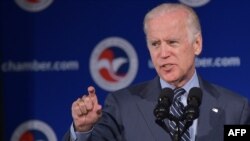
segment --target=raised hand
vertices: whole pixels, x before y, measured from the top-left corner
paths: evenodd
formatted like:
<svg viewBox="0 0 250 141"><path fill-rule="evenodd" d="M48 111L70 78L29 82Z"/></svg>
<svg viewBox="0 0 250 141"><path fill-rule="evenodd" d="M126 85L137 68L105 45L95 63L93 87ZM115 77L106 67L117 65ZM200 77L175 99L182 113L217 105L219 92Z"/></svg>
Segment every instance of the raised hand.
<svg viewBox="0 0 250 141"><path fill-rule="evenodd" d="M72 114L75 130L79 132L85 132L91 130L91 129L96 123L100 118L102 114L102 108L98 101L95 91L95 88L91 86L89 86L88 89L88 95L84 95L80 98L73 102L71 109L72 110Z"/></svg>

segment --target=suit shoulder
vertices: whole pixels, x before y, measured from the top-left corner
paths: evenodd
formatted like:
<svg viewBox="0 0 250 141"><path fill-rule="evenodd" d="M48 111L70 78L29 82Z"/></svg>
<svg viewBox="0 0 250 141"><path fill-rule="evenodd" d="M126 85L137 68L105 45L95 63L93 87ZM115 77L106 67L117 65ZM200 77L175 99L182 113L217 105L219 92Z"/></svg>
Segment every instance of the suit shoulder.
<svg viewBox="0 0 250 141"><path fill-rule="evenodd" d="M135 95L140 95L140 92L144 91L145 89L151 81L151 80L149 81L145 81L131 85L131 86L124 88L121 89L113 92L112 91L111 95L115 95L120 97L121 96L125 96L132 95L130 96Z"/></svg>
<svg viewBox="0 0 250 141"><path fill-rule="evenodd" d="M227 99L231 99L235 101L246 101L247 99L247 98L241 95L237 92L227 88L214 83L210 83L206 82L208 84L207 87L207 91L209 91L209 93L213 94L215 97L227 100Z"/></svg>
<svg viewBox="0 0 250 141"><path fill-rule="evenodd" d="M149 84L150 81L143 81L145 82L138 83L125 88L123 88L119 90L112 92L108 94L105 100L105 104L114 104L118 105L122 107L126 107L126 106L130 105L139 99L142 99L143 97L142 95L145 90Z"/></svg>

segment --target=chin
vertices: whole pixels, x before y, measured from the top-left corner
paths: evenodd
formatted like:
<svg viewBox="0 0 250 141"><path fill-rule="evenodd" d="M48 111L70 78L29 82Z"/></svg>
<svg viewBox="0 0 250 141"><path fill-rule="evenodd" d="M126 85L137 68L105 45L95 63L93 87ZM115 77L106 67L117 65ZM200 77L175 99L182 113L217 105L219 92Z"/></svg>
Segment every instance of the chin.
<svg viewBox="0 0 250 141"><path fill-rule="evenodd" d="M169 83L174 83L178 80L176 76L173 74L166 74L168 75L164 74L166 75L162 75L162 79L168 82Z"/></svg>
<svg viewBox="0 0 250 141"><path fill-rule="evenodd" d="M167 83L172 83L176 81L177 80L169 77L164 76L166 77L163 77L163 80L169 82Z"/></svg>

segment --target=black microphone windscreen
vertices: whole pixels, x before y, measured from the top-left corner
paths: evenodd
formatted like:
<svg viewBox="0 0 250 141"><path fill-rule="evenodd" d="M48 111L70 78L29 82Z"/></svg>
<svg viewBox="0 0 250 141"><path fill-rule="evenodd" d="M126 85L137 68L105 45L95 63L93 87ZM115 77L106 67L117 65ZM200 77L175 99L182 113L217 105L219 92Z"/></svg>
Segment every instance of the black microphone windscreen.
<svg viewBox="0 0 250 141"><path fill-rule="evenodd" d="M174 91L170 88L166 88L162 89L162 90L160 94L159 99L161 101L166 98L167 99L168 99L171 104L172 102L172 100L174 96Z"/></svg>
<svg viewBox="0 0 250 141"><path fill-rule="evenodd" d="M187 100L188 104L192 99L196 99L197 100L197 104L199 104L196 106L200 106L202 98L202 90L201 89L197 87L194 87L190 89L188 97L188 102Z"/></svg>

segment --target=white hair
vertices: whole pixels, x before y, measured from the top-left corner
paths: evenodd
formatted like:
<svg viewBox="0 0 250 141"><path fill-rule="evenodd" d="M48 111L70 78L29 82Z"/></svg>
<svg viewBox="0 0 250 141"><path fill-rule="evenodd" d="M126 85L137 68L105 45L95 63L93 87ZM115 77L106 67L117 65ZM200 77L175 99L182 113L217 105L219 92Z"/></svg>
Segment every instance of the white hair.
<svg viewBox="0 0 250 141"><path fill-rule="evenodd" d="M188 15L186 19L187 21L187 26L189 31L189 35L191 39L194 39L196 34L201 33L201 28L199 20L197 15L195 11L191 8L185 5L177 3L165 3L156 7L151 10L145 15L144 22L144 31L146 35L147 33L147 29L148 27L147 22L155 17L163 15L169 13L173 11L180 10L184 10L187 14Z"/></svg>

